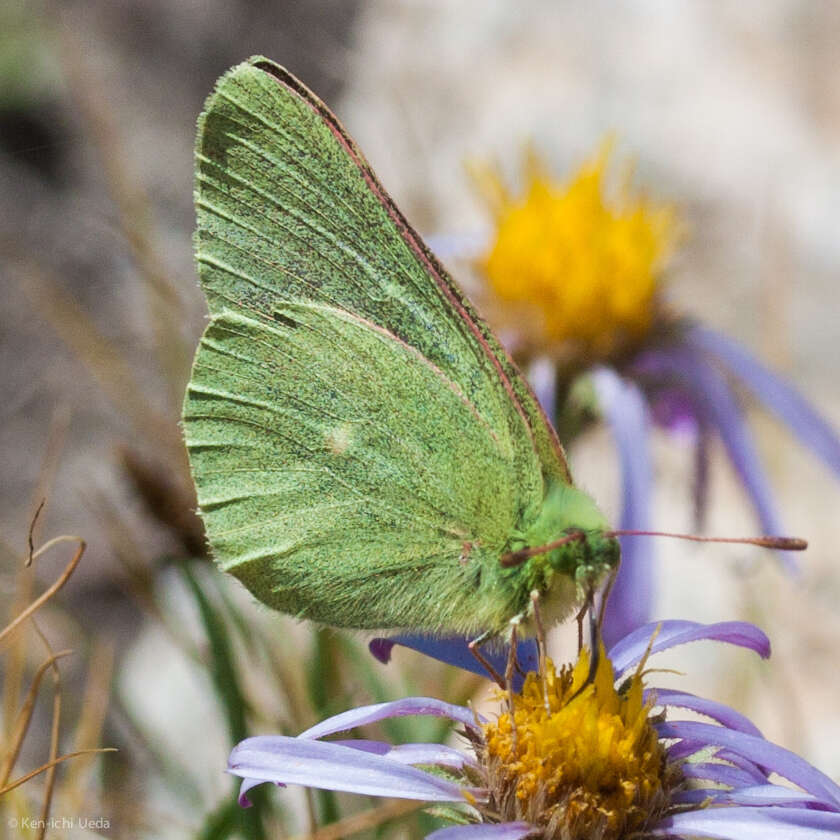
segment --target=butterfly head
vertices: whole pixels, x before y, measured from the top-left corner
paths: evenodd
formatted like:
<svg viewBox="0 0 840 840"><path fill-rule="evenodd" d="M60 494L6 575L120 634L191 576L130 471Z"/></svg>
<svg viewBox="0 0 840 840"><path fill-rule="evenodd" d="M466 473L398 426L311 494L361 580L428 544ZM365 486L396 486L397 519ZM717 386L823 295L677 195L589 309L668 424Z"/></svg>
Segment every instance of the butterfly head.
<svg viewBox="0 0 840 840"><path fill-rule="evenodd" d="M608 532L608 523L591 498L582 491L570 485L557 483L550 488L537 515L529 525L510 545L510 550L501 559L502 566L509 568L527 566L532 576L546 576L551 579L557 572L580 590L590 590L612 569L618 565L620 554L618 540Z"/></svg>

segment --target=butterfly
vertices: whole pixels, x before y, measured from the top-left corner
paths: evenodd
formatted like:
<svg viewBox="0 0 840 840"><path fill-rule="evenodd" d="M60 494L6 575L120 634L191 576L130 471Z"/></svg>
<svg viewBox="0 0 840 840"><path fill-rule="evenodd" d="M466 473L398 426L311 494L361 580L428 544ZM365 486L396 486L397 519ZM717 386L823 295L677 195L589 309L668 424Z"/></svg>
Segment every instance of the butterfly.
<svg viewBox="0 0 840 840"><path fill-rule="evenodd" d="M548 622L567 616L619 563L619 547L596 503L573 484L563 448L529 386L499 342L381 186L367 161L331 111L287 70L257 56L233 68L219 80L200 117L196 153L196 259L211 318L198 347L184 405L183 426L201 514L217 565L236 576L259 600L280 611L338 627L407 629L429 635L500 635L512 621L531 622L536 598Z"/></svg>

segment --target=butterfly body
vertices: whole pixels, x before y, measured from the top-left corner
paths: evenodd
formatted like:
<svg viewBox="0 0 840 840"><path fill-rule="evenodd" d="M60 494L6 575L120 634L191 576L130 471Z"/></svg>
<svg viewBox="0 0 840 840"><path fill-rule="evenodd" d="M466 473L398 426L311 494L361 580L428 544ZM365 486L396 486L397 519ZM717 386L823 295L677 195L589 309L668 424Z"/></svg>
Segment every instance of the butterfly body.
<svg viewBox="0 0 840 840"><path fill-rule="evenodd" d="M288 73L265 59L253 59L222 76L200 119L197 152L197 263L212 317L197 352L184 409L185 435L202 514L215 559L266 604L286 612L344 628L404 628L438 634L500 632L514 616L527 614L534 588L568 614L583 592L618 562L616 543L602 536L607 524L589 497L573 487L562 449L527 384L491 333L389 199L358 150L326 107ZM548 543L569 530L584 530L589 536L508 569L500 562L505 553Z"/></svg>

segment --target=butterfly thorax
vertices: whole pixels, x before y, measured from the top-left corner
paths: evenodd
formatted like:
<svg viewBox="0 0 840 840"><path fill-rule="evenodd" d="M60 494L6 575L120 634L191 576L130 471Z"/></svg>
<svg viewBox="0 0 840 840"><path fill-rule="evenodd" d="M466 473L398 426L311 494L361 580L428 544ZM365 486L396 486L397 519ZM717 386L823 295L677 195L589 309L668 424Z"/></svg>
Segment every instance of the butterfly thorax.
<svg viewBox="0 0 840 840"><path fill-rule="evenodd" d="M550 488L537 515L524 531L515 535L510 541L508 550L513 551L550 544L572 533L582 533L582 537L530 558L515 571L515 585L518 592L517 601L525 606L529 603L531 591L540 592L542 611L546 622L550 624L567 617L570 613L619 561L620 551L617 539L606 535L608 528L607 521L589 496L571 485L556 483Z"/></svg>

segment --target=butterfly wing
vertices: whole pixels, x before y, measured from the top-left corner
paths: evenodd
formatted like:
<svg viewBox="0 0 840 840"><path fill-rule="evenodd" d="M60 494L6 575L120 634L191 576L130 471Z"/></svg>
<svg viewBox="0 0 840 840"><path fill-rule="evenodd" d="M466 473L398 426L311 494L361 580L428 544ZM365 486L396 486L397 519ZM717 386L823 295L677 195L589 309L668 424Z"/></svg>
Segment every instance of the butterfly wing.
<svg viewBox="0 0 840 840"><path fill-rule="evenodd" d="M408 626L442 632L486 627L491 613L510 615L503 593L480 591L491 586L483 561L496 563L507 538L538 512L548 481L570 481L562 450L531 392L509 358L387 196L358 150L326 107L282 68L259 57L237 67L221 78L200 119L197 152L197 262L212 317L197 354L184 410L185 432L201 510L216 558L267 604L342 627Z"/></svg>

